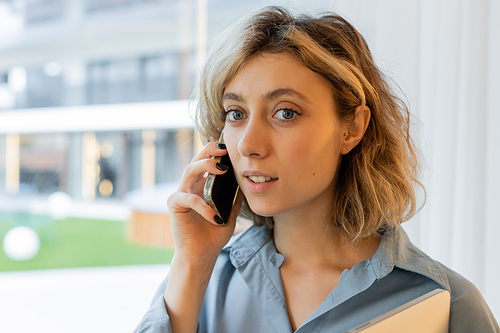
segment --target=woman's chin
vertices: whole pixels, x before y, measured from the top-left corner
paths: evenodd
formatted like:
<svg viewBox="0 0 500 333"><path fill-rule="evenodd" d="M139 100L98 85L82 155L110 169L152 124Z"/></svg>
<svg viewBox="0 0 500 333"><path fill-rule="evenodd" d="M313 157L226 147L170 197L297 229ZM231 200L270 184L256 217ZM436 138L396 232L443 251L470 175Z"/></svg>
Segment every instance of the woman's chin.
<svg viewBox="0 0 500 333"><path fill-rule="evenodd" d="M265 217L273 217L283 212L277 207L273 207L268 204L263 204L259 203L259 204L248 202L250 209L256 214Z"/></svg>

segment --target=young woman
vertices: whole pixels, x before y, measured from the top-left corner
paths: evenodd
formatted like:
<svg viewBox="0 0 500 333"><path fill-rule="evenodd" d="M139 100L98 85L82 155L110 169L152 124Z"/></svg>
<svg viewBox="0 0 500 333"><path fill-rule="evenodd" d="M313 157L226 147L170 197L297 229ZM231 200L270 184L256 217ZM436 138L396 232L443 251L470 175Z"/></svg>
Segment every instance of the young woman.
<svg viewBox="0 0 500 333"><path fill-rule="evenodd" d="M179 189L169 198L168 203L176 247L168 278L161 285L136 332L330 332L344 332L437 288L448 290L451 294L450 332L500 332L494 317L477 289L464 278L427 256L411 244L399 224L413 216L417 209L415 192L417 165L417 154L409 134L410 116L405 106L391 91L384 77L374 64L369 49L360 34L340 16L329 14L320 17L294 16L282 8L269 7L230 28L213 44L200 82L197 112L198 129L208 144L195 156L183 175ZM227 225L202 198L206 172L224 174L227 168L218 161L224 154L229 154L240 190ZM237 215L250 218L255 225L232 238ZM216 143L223 128L226 145Z"/></svg>

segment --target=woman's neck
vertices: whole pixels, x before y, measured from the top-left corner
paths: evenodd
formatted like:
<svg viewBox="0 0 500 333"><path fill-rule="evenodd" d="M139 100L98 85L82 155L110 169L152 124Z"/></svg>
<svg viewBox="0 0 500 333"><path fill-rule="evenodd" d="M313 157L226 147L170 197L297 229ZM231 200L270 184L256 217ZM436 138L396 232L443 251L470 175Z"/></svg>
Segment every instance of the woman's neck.
<svg viewBox="0 0 500 333"><path fill-rule="evenodd" d="M305 267L312 268L330 267L337 270L349 269L357 263L372 257L377 250L382 236L377 234L360 240L354 243L349 238L342 234L334 232L331 227L328 214L313 214L314 210L310 211L302 216L295 214L292 216L276 216L273 236L275 245L278 252L283 255L285 259L284 264L289 267L293 267L299 270Z"/></svg>

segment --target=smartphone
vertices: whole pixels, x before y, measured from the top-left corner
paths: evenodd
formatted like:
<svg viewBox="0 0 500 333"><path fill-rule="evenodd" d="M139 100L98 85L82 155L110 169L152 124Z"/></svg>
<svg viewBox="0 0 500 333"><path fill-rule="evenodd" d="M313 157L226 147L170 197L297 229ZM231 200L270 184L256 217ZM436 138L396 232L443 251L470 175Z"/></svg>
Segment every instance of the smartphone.
<svg viewBox="0 0 500 333"><path fill-rule="evenodd" d="M236 180L233 167L228 154L222 156L220 163L229 167L229 168L223 175L217 175L210 173L208 175L205 184L203 194L205 202L212 207L223 220L225 224L228 222L231 211L238 192L239 187ZM223 130L219 139L219 143L224 143Z"/></svg>

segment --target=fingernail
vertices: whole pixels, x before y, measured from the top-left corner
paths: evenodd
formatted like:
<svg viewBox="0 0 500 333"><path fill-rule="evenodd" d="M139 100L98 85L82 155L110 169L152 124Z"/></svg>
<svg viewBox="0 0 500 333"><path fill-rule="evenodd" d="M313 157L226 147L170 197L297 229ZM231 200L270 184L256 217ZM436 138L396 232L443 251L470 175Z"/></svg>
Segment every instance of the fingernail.
<svg viewBox="0 0 500 333"><path fill-rule="evenodd" d="M221 217L217 215L215 215L214 218L215 222L220 225L225 224Z"/></svg>
<svg viewBox="0 0 500 333"><path fill-rule="evenodd" d="M225 144L223 143L218 143L217 146L219 149L227 149Z"/></svg>
<svg viewBox="0 0 500 333"><path fill-rule="evenodd" d="M220 163L216 163L217 170L218 169L222 171L225 171L229 169L229 167Z"/></svg>

